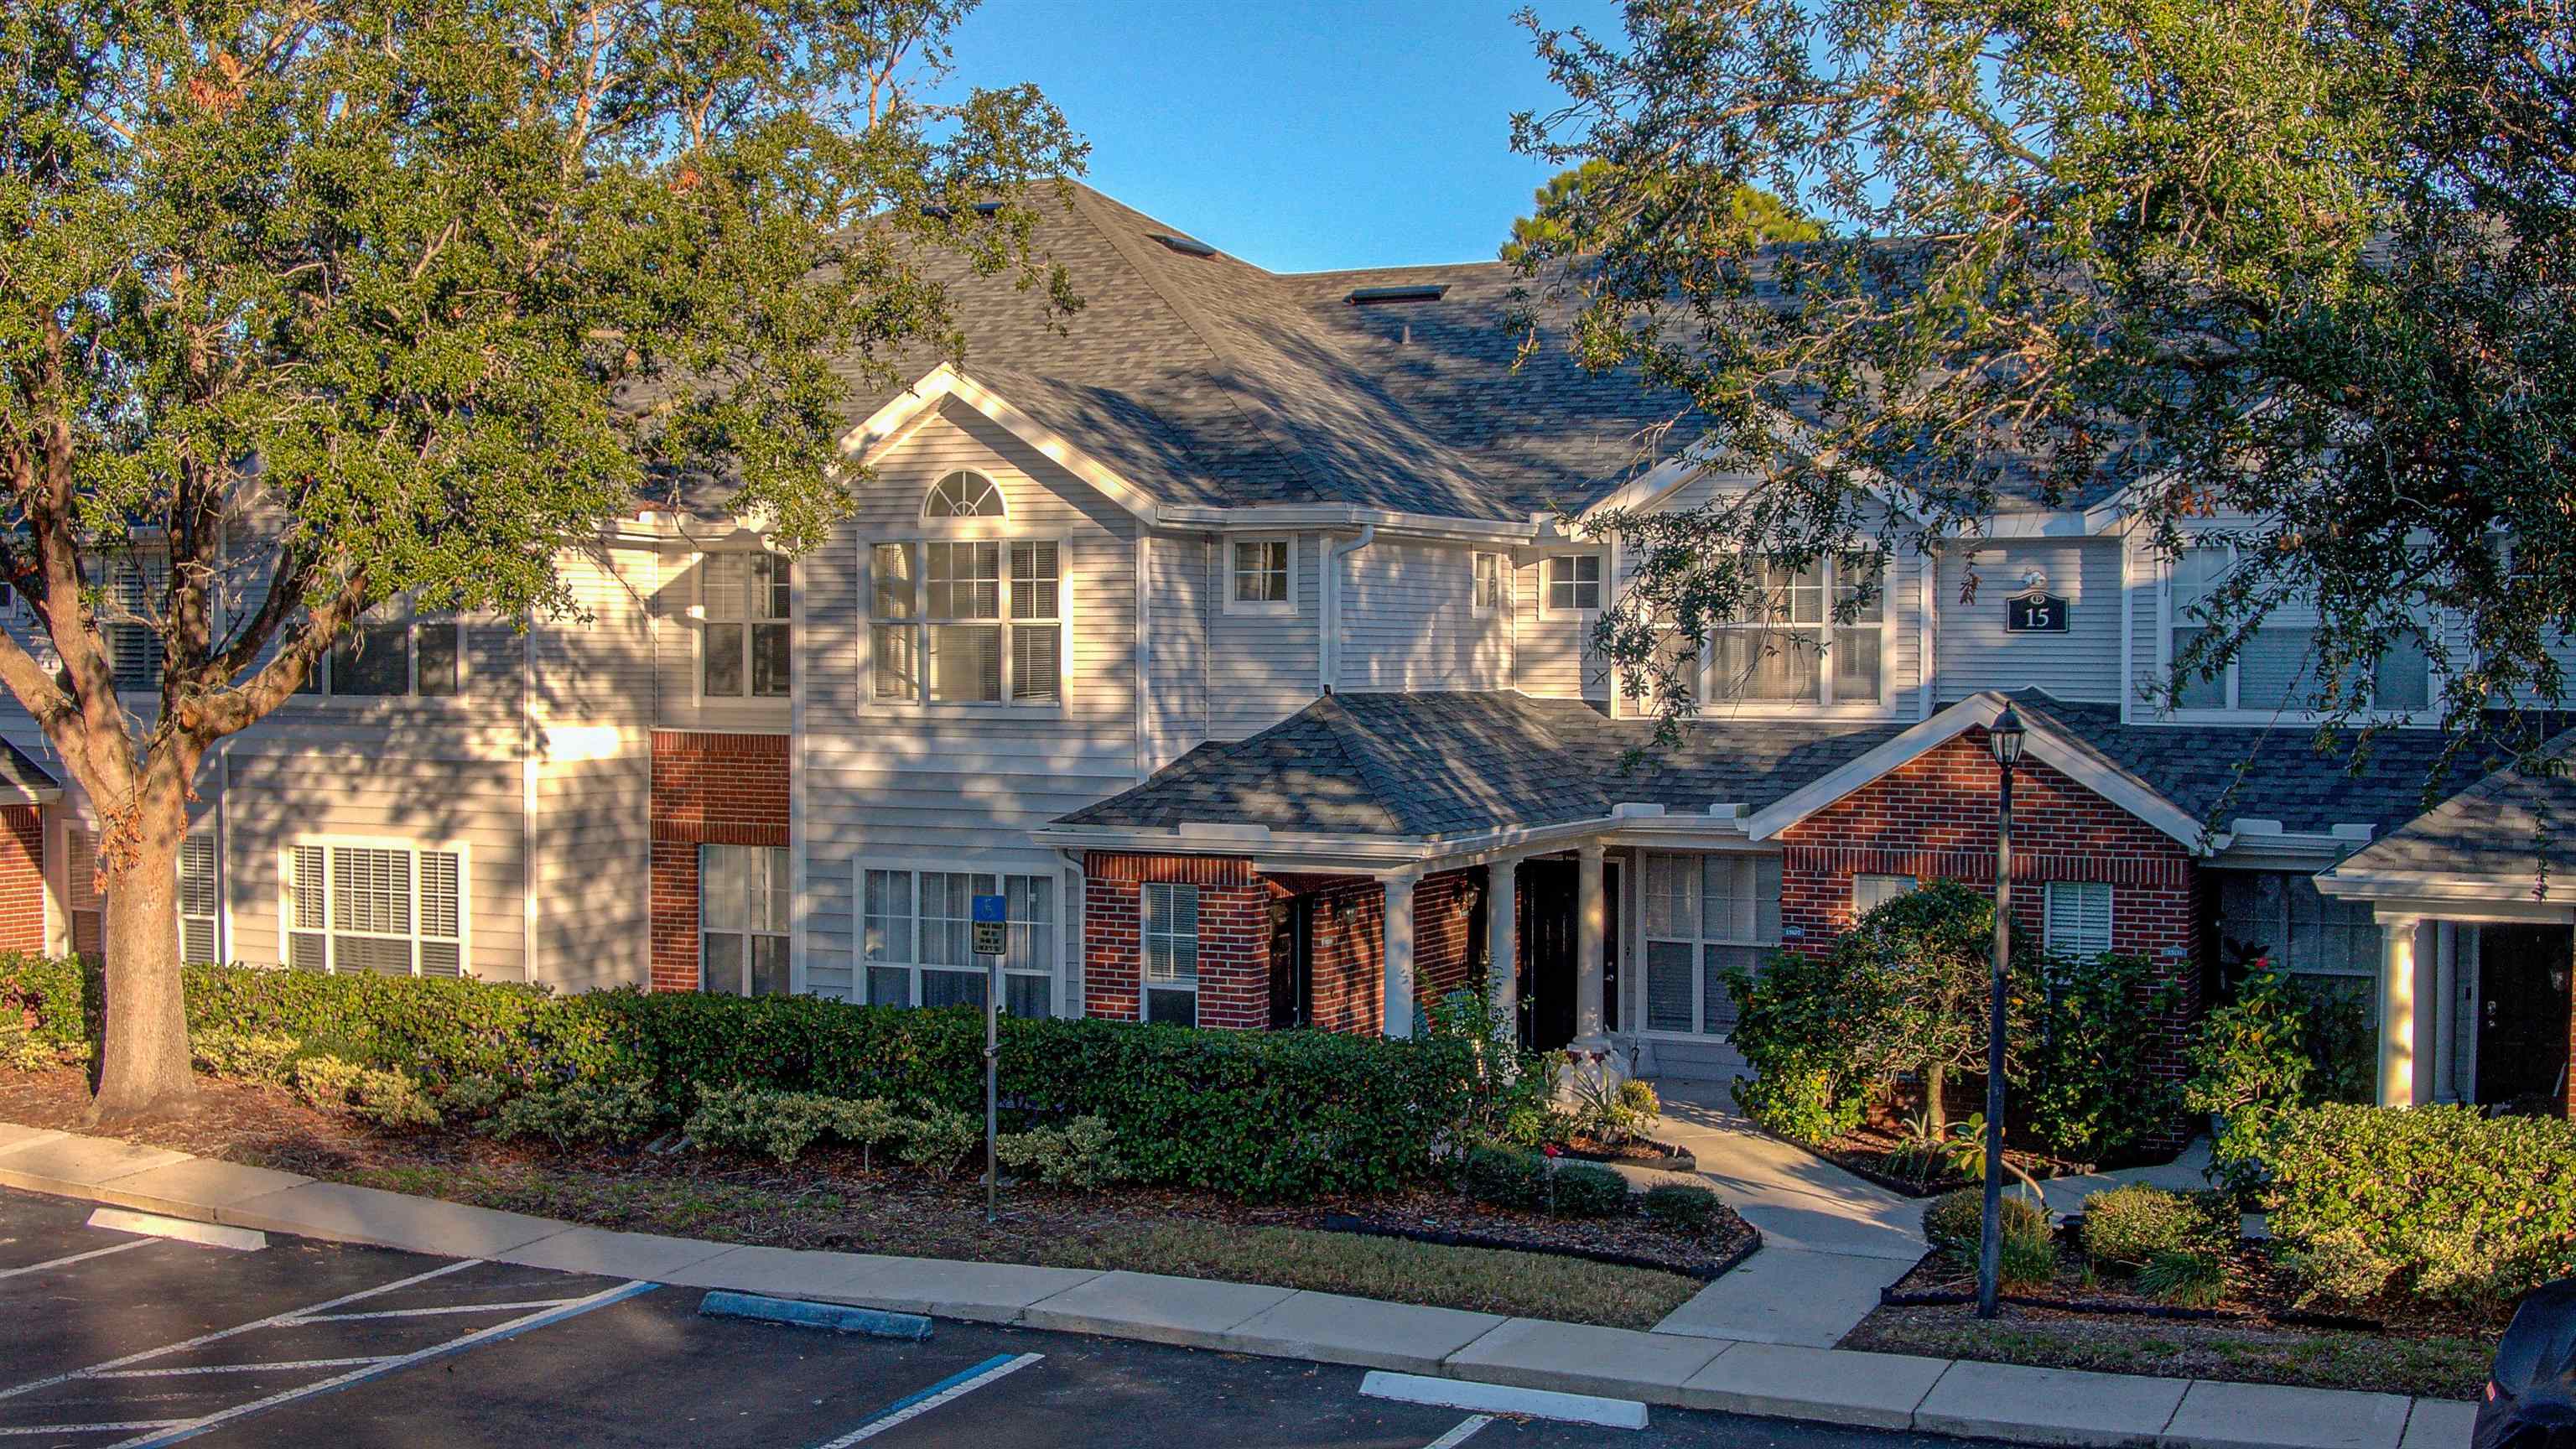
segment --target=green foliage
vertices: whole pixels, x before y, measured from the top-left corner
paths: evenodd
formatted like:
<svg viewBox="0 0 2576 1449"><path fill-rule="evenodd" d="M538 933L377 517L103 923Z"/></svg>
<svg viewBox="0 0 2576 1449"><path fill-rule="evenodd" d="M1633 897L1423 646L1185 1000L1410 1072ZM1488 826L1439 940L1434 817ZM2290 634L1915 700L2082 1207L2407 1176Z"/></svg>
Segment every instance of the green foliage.
<svg viewBox="0 0 2576 1449"><path fill-rule="evenodd" d="M478 1074L452 1079L437 1095L437 1103L443 1116L476 1121L491 1115L511 1093L511 1085L496 1077Z"/></svg>
<svg viewBox="0 0 2576 1449"><path fill-rule="evenodd" d="M2135 1281L2141 1290L2166 1303L2189 1308L2209 1308L2223 1301L2230 1285L2226 1262L2213 1252L2170 1250L2157 1251L2139 1270Z"/></svg>
<svg viewBox="0 0 2576 1449"><path fill-rule="evenodd" d="M2054 1238L2045 1232L2038 1233L2007 1231L1999 1244L1997 1278L1999 1289L2008 1292L2035 1290L2049 1285L2058 1267L2058 1249ZM1975 1255L1972 1251L1965 1266L1973 1267Z"/></svg>
<svg viewBox="0 0 2576 1449"><path fill-rule="evenodd" d="M2014 1102L2041 1146L2063 1156L2095 1162L2135 1148L2173 1121L2181 1104L2172 1086L2140 1070L2142 1053L2165 1034L2161 1019L2180 1008L2181 992L2143 957L2111 954L2080 961L2053 958L2044 964L2047 992L2039 1007L2038 1030L2024 1052L2023 1079L2015 1084Z"/></svg>
<svg viewBox="0 0 2576 1449"><path fill-rule="evenodd" d="M1790 1140L1816 1144L1844 1134L1859 1124L1872 1085L1848 1050L1848 1019L1854 1005L1844 988L1846 965L1838 958L1781 952L1757 975L1740 967L1728 967L1722 977L1739 1014L1731 1040L1757 1075L1734 1080L1736 1102L1758 1125Z"/></svg>
<svg viewBox="0 0 2576 1449"><path fill-rule="evenodd" d="M264 1084L283 1084L288 1080L290 1063L302 1045L292 1036L241 1031L225 1028L213 1028L192 1034L191 1047L197 1066L216 1076Z"/></svg>
<svg viewBox="0 0 2576 1449"><path fill-rule="evenodd" d="M1061 1127L1036 1128L1000 1136L995 1143L996 1156L1004 1168L1033 1175L1048 1187L1094 1190L1120 1181L1121 1173L1112 1132L1100 1117L1088 1116L1074 1119Z"/></svg>
<svg viewBox="0 0 2576 1449"><path fill-rule="evenodd" d="M2329 8L2275 0L2164 0L2151 6L1905 5L1868 0L1629 0L1601 31L1555 30L1524 14L1561 98L1514 118L1515 149L1580 177L1546 198L1513 258L1531 281L1530 342L1685 396L1705 429L1686 452L1759 481L1708 506L1586 520L1619 535L1638 580L1605 610L1593 640L1626 694L1691 711L1700 656L1669 644L1749 611L1760 565L1870 567L1907 545L1959 538L2033 481L2051 503L2121 497L2138 537L2171 546L2229 516L2255 521L2230 573L2178 625L2172 692L2226 667L2276 609L2299 609L2312 657L2292 706L2346 722L2372 708L2379 664L2431 663L2447 728L2535 755L2545 735L2488 712L2497 699L2565 697L2556 641L2576 627L2576 526L2561 460L2575 449L2576 258L2576 131L2565 124L2571 26L2564 6L2365 0ZM1781 248L1731 203L1744 185L1762 185L1837 224L1824 238Z"/></svg>
<svg viewBox="0 0 2576 1449"><path fill-rule="evenodd" d="M1536 1153L1491 1146L1472 1147L1460 1167L1459 1188L1474 1200L1495 1206L1526 1209L1544 1209L1548 1199L1548 1161Z"/></svg>
<svg viewBox="0 0 2576 1449"><path fill-rule="evenodd" d="M323 1110L342 1110L349 1104L351 1093L368 1069L362 1065L327 1053L304 1056L295 1062L293 1069L294 1088L298 1096L310 1105Z"/></svg>
<svg viewBox="0 0 2576 1449"><path fill-rule="evenodd" d="M1620 1077L1598 1062L1575 1067L1567 1078L1570 1124L1574 1131L1605 1144L1618 1144L1641 1134L1660 1120L1660 1104L1650 1084L1637 1079Z"/></svg>
<svg viewBox="0 0 2576 1449"><path fill-rule="evenodd" d="M2486 1118L2473 1108L2440 1106L2390 1109L2329 1104L2278 1112L2261 1142L2261 1161L2276 1199L2269 1224L2315 1293L2348 1300L2364 1298L2375 1284L2389 1283L2436 1300L2483 1307L2500 1303L2544 1281L2576 1273L2576 1123L2542 1118Z"/></svg>
<svg viewBox="0 0 2576 1449"><path fill-rule="evenodd" d="M640 1078L602 1077L573 1080L556 1086L535 1088L505 1100L482 1129L498 1141L540 1137L561 1148L587 1143L623 1144L638 1141L653 1131L667 1116L651 1086Z"/></svg>
<svg viewBox="0 0 2576 1449"><path fill-rule="evenodd" d="M1817 1145L1848 1133L1859 1125L1867 1106L1865 1097L1837 1090L1836 1073L1825 1067L1805 1064L1797 1057L1774 1057L1758 1078L1735 1078L1734 1097L1747 1116L1766 1130L1792 1141Z"/></svg>
<svg viewBox="0 0 2576 1449"><path fill-rule="evenodd" d="M764 1153L782 1164L793 1163L811 1144L827 1138L867 1149L898 1138L903 1127L891 1104L882 1099L848 1099L811 1093L774 1091L734 1086L699 1088L699 1107L687 1117L683 1130L691 1143L702 1150Z"/></svg>
<svg viewBox="0 0 2576 1449"><path fill-rule="evenodd" d="M1507 263L1538 255L1568 257L1588 254L1596 248L1574 230L1571 223L1591 209L1577 203L1594 201L1582 195L1587 186L1608 184L1612 174L1606 163L1596 160L1556 174L1534 193L1534 214L1517 218L1499 255ZM1804 242L1818 240L1825 234L1823 226L1771 192L1749 185L1740 185L1725 198L1729 223L1766 242Z"/></svg>
<svg viewBox="0 0 2576 1449"><path fill-rule="evenodd" d="M605 991L561 998L527 987L484 982L190 966L184 974L190 1028L291 1036L368 1065L404 1069L438 1089L470 1077L489 1077L514 1094L495 1120L506 1135L580 1140L627 1139L696 1107L701 1084L930 1104L980 1113L982 1023L976 1012L863 1007L814 998ZM1546 1123L1547 1063L1525 1060L1507 1078L1486 1072L1479 1044L1453 1035L1403 1041L1311 1031L1236 1033L1104 1021L1009 1018L1002 1023L1001 1093L1030 1122L1102 1118L1133 1180L1271 1200L1385 1190L1428 1180L1479 1120ZM39 958L0 956L0 991L26 997L76 1044L96 989L79 968ZM583 1125L589 1099L566 1088L598 1078L641 1085L642 1105L600 1132Z"/></svg>
<svg viewBox="0 0 2576 1449"><path fill-rule="evenodd" d="M1456 1044L1472 1067L1462 1133L1469 1137L1503 1136L1533 1146L1562 1139L1567 1127L1556 1105L1558 1083L1568 1061L1563 1053L1532 1053L1519 1048L1513 1016L1495 1005L1482 986L1450 992L1435 1002L1425 1015L1425 1036L1431 1041Z"/></svg>
<svg viewBox="0 0 2576 1449"><path fill-rule="evenodd" d="M1983 1205L1981 1189L1970 1186L1940 1195L1925 1206L1922 1219L1926 1240L1933 1248L1974 1267L1981 1241ZM2002 1200L2004 1235L2006 1239L2036 1237L2045 1240L2050 1232L2046 1210L2026 1199L2008 1194Z"/></svg>
<svg viewBox="0 0 2576 1449"><path fill-rule="evenodd" d="M417 1079L399 1070L361 1069L351 1089L357 1114L382 1126L393 1128L425 1128L441 1126L442 1115Z"/></svg>
<svg viewBox="0 0 2576 1449"><path fill-rule="evenodd" d="M46 1070L58 1064L61 1059L60 1049L27 1024L22 1014L0 1003L0 1068L28 1072Z"/></svg>
<svg viewBox="0 0 2576 1449"><path fill-rule="evenodd" d="M1550 1211L1562 1216L1580 1218L1602 1218L1626 1215L1636 1210L1636 1203L1625 1179L1610 1168L1596 1164L1559 1160L1555 1166L1550 1196Z"/></svg>
<svg viewBox="0 0 2576 1449"><path fill-rule="evenodd" d="M2131 1184L2091 1194L2085 1201L2079 1234L2084 1253L2097 1262L2140 1267L2160 1255L2179 1253L2211 1255L2224 1250L2236 1237L2232 1205L2141 1184Z"/></svg>
<svg viewBox="0 0 2576 1449"><path fill-rule="evenodd" d="M953 1173L962 1158L982 1140L981 1121L963 1110L918 1102L900 1127L896 1155L908 1165L928 1174L944 1177Z"/></svg>
<svg viewBox="0 0 2576 1449"><path fill-rule="evenodd" d="M1711 1189L1694 1184L1666 1183L1648 1189L1639 1199L1638 1208L1646 1217L1667 1228L1683 1233L1707 1233L1725 1216L1726 1209L1722 1199Z"/></svg>

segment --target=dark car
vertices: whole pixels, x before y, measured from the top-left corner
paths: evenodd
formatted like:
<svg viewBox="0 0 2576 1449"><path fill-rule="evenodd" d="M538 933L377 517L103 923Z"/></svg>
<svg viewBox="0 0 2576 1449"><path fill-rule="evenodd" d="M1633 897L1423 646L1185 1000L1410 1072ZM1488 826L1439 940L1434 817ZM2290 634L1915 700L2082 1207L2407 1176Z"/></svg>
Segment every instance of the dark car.
<svg viewBox="0 0 2576 1449"><path fill-rule="evenodd" d="M2501 1341L2472 1433L2474 1449L2576 1449L2576 1277L2546 1284L2525 1296Z"/></svg>

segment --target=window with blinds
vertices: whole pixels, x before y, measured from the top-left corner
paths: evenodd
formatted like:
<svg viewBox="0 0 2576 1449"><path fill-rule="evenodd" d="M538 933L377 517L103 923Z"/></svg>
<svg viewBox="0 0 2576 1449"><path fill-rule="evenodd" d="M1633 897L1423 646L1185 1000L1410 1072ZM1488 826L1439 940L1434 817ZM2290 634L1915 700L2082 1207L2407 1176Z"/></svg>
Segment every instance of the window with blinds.
<svg viewBox="0 0 2576 1449"><path fill-rule="evenodd" d="M2048 952L2073 957L2095 957L2112 950L2113 888L2109 883L2051 881L2044 886L2044 942Z"/></svg>
<svg viewBox="0 0 2576 1449"><path fill-rule="evenodd" d="M95 835L89 831L75 828L66 830L65 897L73 953L81 958L104 960L104 896L98 885Z"/></svg>
<svg viewBox="0 0 2576 1449"><path fill-rule="evenodd" d="M187 836L180 848L178 868L178 902L180 941L183 962L195 964L217 963L221 960L218 927L220 905L216 845L210 833Z"/></svg>
<svg viewBox="0 0 2576 1449"><path fill-rule="evenodd" d="M1757 972L1781 940L1781 859L1777 856L1649 853L1643 872L1644 1021L1648 1031L1724 1035L1736 1024L1736 1006L1721 973L1736 967Z"/></svg>
<svg viewBox="0 0 2576 1449"><path fill-rule="evenodd" d="M167 559L157 554L123 557L110 563L103 632L117 689L121 692L157 692L160 688L165 652L164 641L155 623L168 582Z"/></svg>
<svg viewBox="0 0 2576 1449"><path fill-rule="evenodd" d="M704 845L700 846L700 926L702 945L702 989L709 992L749 996L787 993L790 988L789 949L792 866L785 848Z"/></svg>
<svg viewBox="0 0 2576 1449"><path fill-rule="evenodd" d="M453 614L417 614L406 599L396 599L373 607L348 627L309 671L300 692L341 697L454 696L460 691L461 624Z"/></svg>
<svg viewBox="0 0 2576 1449"><path fill-rule="evenodd" d="M882 702L1047 706L1062 702L1064 640L1063 547L1055 540L968 539L876 544L870 550L872 695Z"/></svg>
<svg viewBox="0 0 2576 1449"><path fill-rule="evenodd" d="M287 852L284 875L286 963L294 968L326 972L455 977L463 975L465 922L462 852L324 842L297 845Z"/></svg>
<svg viewBox="0 0 2576 1449"><path fill-rule="evenodd" d="M700 568L702 623L701 693L710 698L784 698L789 695L791 670L792 565L789 560L764 552L729 552L705 555Z"/></svg>
<svg viewBox="0 0 2576 1449"><path fill-rule="evenodd" d="M2244 638L2226 666L2205 676L2197 673L2182 681L2174 705L2183 710L2301 713L2317 706L2323 680L2316 667L2317 614L2309 599L2294 597L2273 606ZM2211 628L2206 605L2226 584L2237 563L2233 544L2222 541L2186 549L2172 561L2168 577L2166 664L2181 656ZM2412 712L2426 709L2431 702L2431 663L2421 642L2399 627L2384 631L2384 648L2361 692L2375 709Z"/></svg>
<svg viewBox="0 0 2576 1449"><path fill-rule="evenodd" d="M1053 876L863 868L857 874L861 895L861 963L867 1000L872 1005L939 1007L961 1005L982 1008L989 965L972 953L971 914L973 896L999 894L1005 899L1004 1011L1015 1016L1051 1016L1061 958L1057 880Z"/></svg>

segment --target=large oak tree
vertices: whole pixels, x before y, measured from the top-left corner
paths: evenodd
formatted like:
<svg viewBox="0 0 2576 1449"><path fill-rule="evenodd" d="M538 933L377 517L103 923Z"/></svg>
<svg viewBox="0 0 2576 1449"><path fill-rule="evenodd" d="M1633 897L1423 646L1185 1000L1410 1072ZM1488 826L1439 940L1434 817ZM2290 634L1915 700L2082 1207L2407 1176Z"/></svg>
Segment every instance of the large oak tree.
<svg viewBox="0 0 2576 1449"><path fill-rule="evenodd" d="M2171 551L2228 519L2251 524L2161 689L2211 675L2284 605L2316 611L2302 703L2330 722L2369 724L2374 666L2421 649L2439 669L2438 708L2463 746L2494 729L2493 700L2561 701L2558 644L2576 620L2576 77L2576 35L2565 0L1629 0L1616 32L1553 29L1523 14L1564 102L1515 118L1516 147L1583 173L1545 201L1514 254L1590 363L1633 367L1678 395L1687 455L1752 472L1757 486L1693 511L1612 519L1634 547L1640 581L1603 620L1599 640L1628 687L1688 713L1689 641L1748 603L1751 558L1796 568L1830 556L1860 574L1898 545L1973 537L2005 483L2058 499L2123 497L2129 526ZM1735 200L1753 183L1833 223L1823 238L1777 247Z"/></svg>
<svg viewBox="0 0 2576 1449"><path fill-rule="evenodd" d="M190 1091L174 912L176 853L208 749L276 709L363 612L388 603L533 620L572 607L556 563L662 478L727 478L736 512L768 518L790 549L811 545L845 506L846 481L829 473L849 383L900 351L959 347L937 274L1011 272L1047 310L1075 306L1066 278L1036 249L1027 185L1079 170L1082 146L1034 89L954 90L948 38L972 0L28 0L0 24L0 576L31 608L29 637L0 639L0 681L41 727L97 815L106 906L105 1042L94 1112L108 1118L168 1109Z"/></svg>

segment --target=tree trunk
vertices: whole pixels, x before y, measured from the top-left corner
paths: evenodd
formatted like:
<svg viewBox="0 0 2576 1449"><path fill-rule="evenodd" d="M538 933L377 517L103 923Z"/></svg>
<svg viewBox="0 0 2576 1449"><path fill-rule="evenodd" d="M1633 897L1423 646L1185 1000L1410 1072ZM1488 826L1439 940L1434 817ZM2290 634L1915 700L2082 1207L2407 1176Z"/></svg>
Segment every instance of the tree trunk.
<svg viewBox="0 0 2576 1449"><path fill-rule="evenodd" d="M195 1095L181 984L177 913L177 854L186 829L185 797L173 786L148 784L137 793L132 818L113 845L103 838L100 852L105 898L106 1002L102 1072L88 1118L96 1124L166 1116L186 1110Z"/></svg>
<svg viewBox="0 0 2576 1449"><path fill-rule="evenodd" d="M1945 1134L1947 1123L1943 1100L1946 1072L1944 1064L1936 1061L1925 1064L1921 1073L1925 1098L1924 1119L1927 1131L1935 1138Z"/></svg>

